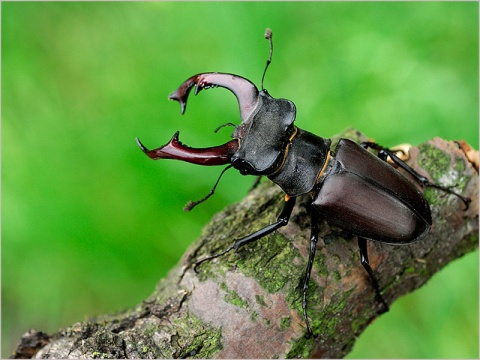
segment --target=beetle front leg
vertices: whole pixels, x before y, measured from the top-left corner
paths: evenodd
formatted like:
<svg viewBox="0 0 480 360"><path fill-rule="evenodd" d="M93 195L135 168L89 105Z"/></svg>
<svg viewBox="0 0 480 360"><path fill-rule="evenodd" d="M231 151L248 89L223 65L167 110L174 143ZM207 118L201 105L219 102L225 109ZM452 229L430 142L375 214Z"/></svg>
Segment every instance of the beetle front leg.
<svg viewBox="0 0 480 360"><path fill-rule="evenodd" d="M194 266L194 271L198 273L198 266L205 262L224 255L225 254L234 249L236 251L242 246L260 239L269 234L280 228L288 224L288 223L296 201L296 197L286 197L284 207L276 222L261 229L247 236L236 241L229 247L225 250L217 254L212 255L197 261Z"/></svg>
<svg viewBox="0 0 480 360"><path fill-rule="evenodd" d="M368 257L367 244L367 239L360 237L358 237L358 242L360 253L361 263L364 268L367 272L370 278L376 294L377 300L383 305L383 309L380 313L388 312L389 307L381 295L378 282L369 263Z"/></svg>

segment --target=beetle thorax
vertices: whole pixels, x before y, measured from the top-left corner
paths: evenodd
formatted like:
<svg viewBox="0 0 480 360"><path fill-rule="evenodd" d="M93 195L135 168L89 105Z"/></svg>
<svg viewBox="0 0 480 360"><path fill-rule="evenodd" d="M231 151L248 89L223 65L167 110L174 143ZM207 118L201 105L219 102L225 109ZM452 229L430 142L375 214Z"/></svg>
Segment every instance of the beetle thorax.
<svg viewBox="0 0 480 360"><path fill-rule="evenodd" d="M258 104L256 108L248 119L236 128L232 136L240 140L240 148L233 156L231 160L233 166L237 169L244 175L269 175L275 173L282 164L288 143L295 130L293 123L295 119L295 106L291 101L284 99L274 99L265 91L263 90L259 93Z"/></svg>

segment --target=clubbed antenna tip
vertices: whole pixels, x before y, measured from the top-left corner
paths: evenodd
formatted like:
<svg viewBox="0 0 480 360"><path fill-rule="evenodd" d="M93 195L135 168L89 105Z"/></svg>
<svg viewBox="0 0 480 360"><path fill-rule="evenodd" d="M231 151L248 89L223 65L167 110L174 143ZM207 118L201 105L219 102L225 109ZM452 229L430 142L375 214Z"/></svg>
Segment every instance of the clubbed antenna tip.
<svg viewBox="0 0 480 360"><path fill-rule="evenodd" d="M270 40L272 38L272 34L273 34L271 29L270 28L266 28L264 37L266 38L264 39Z"/></svg>
<svg viewBox="0 0 480 360"><path fill-rule="evenodd" d="M262 77L261 86L262 90L264 90L264 84L263 86L264 80L264 79L267 69L270 64L272 59L273 47L273 43L272 38L273 34L271 29L270 28L266 28L265 33L264 35L265 39L269 40L270 46L270 50L269 57L266 64Z"/></svg>

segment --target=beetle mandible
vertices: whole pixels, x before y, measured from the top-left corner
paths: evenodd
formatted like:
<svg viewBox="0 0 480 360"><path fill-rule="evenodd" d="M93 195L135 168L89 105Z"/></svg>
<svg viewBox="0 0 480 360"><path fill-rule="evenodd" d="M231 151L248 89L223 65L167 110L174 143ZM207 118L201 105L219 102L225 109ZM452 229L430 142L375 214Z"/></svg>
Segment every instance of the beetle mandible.
<svg viewBox="0 0 480 360"><path fill-rule="evenodd" d="M260 92L251 81L238 75L214 72L197 74L189 78L175 91L169 95L169 99L178 101L184 114L189 93L195 85L195 94L210 87L222 87L232 91L239 103L241 122L233 131L232 140L222 145L208 148L193 148L183 145L179 140L178 131L166 145L150 151L137 139L138 146L152 159L176 159L200 165L227 165L209 194L199 201L189 203L185 209L189 210L212 195L220 178L227 169L234 167L243 175L265 176L279 186L286 193L284 207L276 222L236 241L223 252L198 260L195 265L195 272L201 263L223 255L244 245L260 239L287 224L298 196L312 194L310 250L303 285L302 309L308 333L312 334L307 314L307 291L318 239L318 224L320 216L329 223L357 236L361 261L370 278L378 300L383 306L383 312L389 309L380 292L378 282L369 264L366 241L371 240L395 245L408 244L421 239L427 235L432 224L430 206L420 190L412 182L387 162L387 158L408 173L424 187L433 187L457 196L468 206L470 200L445 187L433 183L405 163L392 151L372 142L357 144L348 139L340 139L335 149L331 150L331 140L317 136L294 125L297 110L291 100L272 98L263 86L264 76L271 61L273 48L271 29L267 29L265 37L270 42L270 53L262 78L262 88ZM378 151L378 157L369 152L368 147Z"/></svg>

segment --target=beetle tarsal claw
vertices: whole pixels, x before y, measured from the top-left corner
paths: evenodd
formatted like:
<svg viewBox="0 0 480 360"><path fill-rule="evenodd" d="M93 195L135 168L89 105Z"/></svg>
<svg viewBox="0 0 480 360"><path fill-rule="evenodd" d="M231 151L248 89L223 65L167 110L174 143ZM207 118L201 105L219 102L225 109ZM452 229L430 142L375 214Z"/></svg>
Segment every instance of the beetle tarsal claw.
<svg viewBox="0 0 480 360"><path fill-rule="evenodd" d="M230 251L235 248L235 244L233 244L223 251L219 253L197 260L195 264L194 263L194 268L193 268L196 273L198 273L198 267L203 263L207 261L209 261L224 255Z"/></svg>

